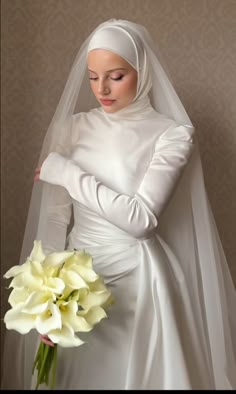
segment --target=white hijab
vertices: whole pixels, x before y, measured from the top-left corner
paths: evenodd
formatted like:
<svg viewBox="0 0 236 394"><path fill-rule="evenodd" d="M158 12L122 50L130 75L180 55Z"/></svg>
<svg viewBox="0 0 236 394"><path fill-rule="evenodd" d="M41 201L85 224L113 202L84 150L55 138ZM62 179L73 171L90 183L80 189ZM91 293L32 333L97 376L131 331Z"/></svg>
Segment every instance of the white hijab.
<svg viewBox="0 0 236 394"><path fill-rule="evenodd" d="M97 49L103 49L111 51L117 54L123 58L136 70L138 74L137 91L136 95L133 101L135 102L143 99L147 99L147 96L150 90L152 85L150 71L150 64L149 66L146 50L142 44L137 34L133 33L133 37L129 32L123 28L119 26L104 26L104 27L96 31L92 37L89 43L88 48L88 52Z"/></svg>

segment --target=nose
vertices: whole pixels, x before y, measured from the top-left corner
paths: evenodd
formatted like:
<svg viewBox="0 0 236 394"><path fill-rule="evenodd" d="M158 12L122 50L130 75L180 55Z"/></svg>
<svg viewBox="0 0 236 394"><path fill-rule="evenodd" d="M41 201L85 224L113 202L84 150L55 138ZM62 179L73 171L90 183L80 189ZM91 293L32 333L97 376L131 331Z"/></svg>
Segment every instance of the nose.
<svg viewBox="0 0 236 394"><path fill-rule="evenodd" d="M110 88L106 82L101 80L102 81L99 81L98 89L98 93L102 95L108 95L110 92Z"/></svg>

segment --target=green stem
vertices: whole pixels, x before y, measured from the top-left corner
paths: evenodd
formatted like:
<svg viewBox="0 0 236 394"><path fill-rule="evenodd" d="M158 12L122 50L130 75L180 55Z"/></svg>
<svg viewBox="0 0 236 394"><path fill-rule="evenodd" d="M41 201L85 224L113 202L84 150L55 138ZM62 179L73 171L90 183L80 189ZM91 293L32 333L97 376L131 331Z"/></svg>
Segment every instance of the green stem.
<svg viewBox="0 0 236 394"><path fill-rule="evenodd" d="M45 368L44 368L46 363L49 351L49 347L48 345L44 345L44 351L42 357L43 355L42 361L42 365L39 367L41 367L39 373L39 380L41 384L43 382L43 378L45 374Z"/></svg>
<svg viewBox="0 0 236 394"><path fill-rule="evenodd" d="M57 344L53 347L52 347L41 342L38 348L38 349L34 362L33 366L32 373L34 373L36 367L38 373L37 376L37 381L35 389L36 390L39 388L40 384L44 384L49 385L49 376L51 371L50 388L50 389L54 389L56 380L57 357Z"/></svg>
<svg viewBox="0 0 236 394"><path fill-rule="evenodd" d="M40 346L39 347L39 355L38 359L36 356L36 364L38 372L36 387L35 389L37 390L40 384L41 384L44 382L45 376L44 377L46 371L45 370L45 364L47 359L48 353L48 346L41 342Z"/></svg>
<svg viewBox="0 0 236 394"><path fill-rule="evenodd" d="M53 349L53 353L52 368L52 375L50 389L53 390L55 386L56 378L57 361L57 346L56 343Z"/></svg>
<svg viewBox="0 0 236 394"><path fill-rule="evenodd" d="M41 354L41 344L43 343L40 343L38 347L37 353L33 364L32 370L32 374L34 374L34 369L35 371L36 366L39 361Z"/></svg>

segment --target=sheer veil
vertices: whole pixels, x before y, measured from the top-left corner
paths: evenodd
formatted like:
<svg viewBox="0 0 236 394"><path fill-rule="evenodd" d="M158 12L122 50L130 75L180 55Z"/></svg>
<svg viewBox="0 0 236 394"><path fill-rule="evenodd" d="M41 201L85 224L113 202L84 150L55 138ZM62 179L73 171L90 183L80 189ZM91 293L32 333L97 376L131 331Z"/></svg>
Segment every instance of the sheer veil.
<svg viewBox="0 0 236 394"><path fill-rule="evenodd" d="M207 353L211 359L212 373L218 388L236 387L235 359L236 355L236 321L235 312L236 300L234 287L205 190L198 143L189 163L170 202L159 221L158 233L170 247L180 262L185 275L191 299L191 303L196 313L196 319L205 334L205 342ZM152 86L149 95L151 103L156 110L179 123L189 127L193 126L167 74L160 63L157 51L147 31L143 26L123 20L112 19L99 25L84 42L74 62L63 93L45 137L39 160L39 166L51 151L56 151L68 156L70 152L70 136L72 117L75 112L86 111L97 106L89 85L86 60L88 47L91 38L96 30L108 26L113 25L126 30L134 37L138 37L143 44L150 63ZM30 254L34 239L40 239L45 230L48 215L47 206L52 203L55 195L55 187L38 181L33 188L21 254L21 262ZM222 370L225 374L222 379Z"/></svg>
<svg viewBox="0 0 236 394"><path fill-rule="evenodd" d="M91 90L87 74L87 54L89 42L96 31L111 25L124 29L143 43L150 64L152 80L152 87L149 95L153 107L159 112L164 114L182 124L193 126L187 114L166 73L158 60L159 57L149 34L144 27L135 23L123 20L112 19L101 24L88 36L80 49L72 66L67 82L60 100L45 136L39 159L39 167L51 151L57 151L66 155L70 152L70 135L72 116L75 112L87 111L97 106L97 102ZM55 187L43 184L40 182L33 186L32 194L21 253L20 261L22 262L31 250L34 238L40 239L42 234L44 234L48 216L47 207L50 201L52 202Z"/></svg>

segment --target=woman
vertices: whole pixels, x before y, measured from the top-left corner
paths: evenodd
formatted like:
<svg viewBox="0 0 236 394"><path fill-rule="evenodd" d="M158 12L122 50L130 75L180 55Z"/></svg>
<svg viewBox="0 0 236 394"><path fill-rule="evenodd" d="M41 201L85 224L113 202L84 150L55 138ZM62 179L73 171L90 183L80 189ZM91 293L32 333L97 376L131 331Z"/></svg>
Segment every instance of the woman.
<svg viewBox="0 0 236 394"><path fill-rule="evenodd" d="M60 349L57 379L57 389L232 389L236 387L235 348L233 342L235 332L235 292L205 192L196 136L191 122L158 60L148 33L143 27L128 21L112 20L102 24L88 37L76 59L61 100L46 137L35 178L36 183L22 253L24 259L33 243L29 235L42 240L45 251L68 249L85 249L93 255L95 270L103 276L116 301L109 311L109 318L84 337L88 343L78 348ZM24 345L26 358L24 388L30 388L30 374L32 343L27 335ZM41 207L36 230L32 229L30 220L40 194ZM99 107L91 99L90 90L97 100ZM89 78L91 90L87 89Z"/></svg>

